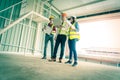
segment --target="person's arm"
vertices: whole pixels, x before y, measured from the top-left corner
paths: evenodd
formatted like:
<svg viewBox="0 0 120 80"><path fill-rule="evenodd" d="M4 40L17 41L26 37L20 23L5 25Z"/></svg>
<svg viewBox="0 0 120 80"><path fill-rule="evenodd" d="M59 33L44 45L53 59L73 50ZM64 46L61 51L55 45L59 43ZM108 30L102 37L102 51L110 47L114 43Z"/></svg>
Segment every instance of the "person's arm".
<svg viewBox="0 0 120 80"><path fill-rule="evenodd" d="M56 34L54 36L55 41L56 40L59 33L60 28L57 27L56 30Z"/></svg>
<svg viewBox="0 0 120 80"><path fill-rule="evenodd" d="M78 33L79 31L79 25L77 21L75 24L75 28Z"/></svg>
<svg viewBox="0 0 120 80"><path fill-rule="evenodd" d="M75 22L75 26L74 27L72 24L71 29L78 31L76 32L79 32L79 26L78 22Z"/></svg>
<svg viewBox="0 0 120 80"><path fill-rule="evenodd" d="M71 25L70 28L74 30L76 30L75 26Z"/></svg>
<svg viewBox="0 0 120 80"><path fill-rule="evenodd" d="M42 29L43 32L45 30L47 25L45 24L43 28Z"/></svg>
<svg viewBox="0 0 120 80"><path fill-rule="evenodd" d="M68 25L71 29L75 30L76 29L75 26L74 26L67 20Z"/></svg>

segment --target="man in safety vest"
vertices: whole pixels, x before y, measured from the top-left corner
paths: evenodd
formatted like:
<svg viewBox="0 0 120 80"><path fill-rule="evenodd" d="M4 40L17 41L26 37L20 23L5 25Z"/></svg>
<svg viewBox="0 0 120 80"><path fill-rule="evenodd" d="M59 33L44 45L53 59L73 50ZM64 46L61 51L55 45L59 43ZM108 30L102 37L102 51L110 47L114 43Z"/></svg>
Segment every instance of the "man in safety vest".
<svg viewBox="0 0 120 80"><path fill-rule="evenodd" d="M74 55L74 62L72 66L77 66L78 62L77 61L77 56L76 45L76 41L80 39L79 30L79 26L77 20L76 22L76 17L75 16L71 16L70 19L71 24L72 24L70 28L69 29L68 41L69 49L69 60L66 62L64 63L68 63L71 64L72 62L72 55Z"/></svg>
<svg viewBox="0 0 120 80"><path fill-rule="evenodd" d="M54 41L54 34L56 33L56 29L53 23L54 17L52 16L51 15L49 19L50 21L47 26L43 26L45 27L41 30L45 32L45 40L44 47L44 51L42 59L46 59L46 51L47 45L50 40L51 44L51 59L53 57L53 53Z"/></svg>
<svg viewBox="0 0 120 80"><path fill-rule="evenodd" d="M67 37L69 29L69 26L67 22L67 14L66 13L62 13L62 23L58 29L58 33L56 39L56 43L55 44L53 58L49 61L56 61L57 53L59 45L61 44L61 50L60 52L59 63L63 62L62 61L62 60L64 53L65 44Z"/></svg>

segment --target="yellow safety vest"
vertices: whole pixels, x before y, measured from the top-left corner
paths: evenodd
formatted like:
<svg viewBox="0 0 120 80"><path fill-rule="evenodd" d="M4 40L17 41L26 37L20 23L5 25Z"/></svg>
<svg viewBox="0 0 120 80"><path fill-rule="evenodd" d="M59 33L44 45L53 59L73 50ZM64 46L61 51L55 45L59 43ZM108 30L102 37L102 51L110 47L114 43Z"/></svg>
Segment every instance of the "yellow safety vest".
<svg viewBox="0 0 120 80"><path fill-rule="evenodd" d="M70 28L69 29L69 38L70 40L74 39L78 39L79 40L80 39L80 35L78 31L77 33L77 31ZM72 25L75 26L75 23Z"/></svg>
<svg viewBox="0 0 120 80"><path fill-rule="evenodd" d="M68 35L69 27L67 30L66 26L68 26L67 23L68 22L64 22L62 25L62 28L60 28L59 33L59 34Z"/></svg>

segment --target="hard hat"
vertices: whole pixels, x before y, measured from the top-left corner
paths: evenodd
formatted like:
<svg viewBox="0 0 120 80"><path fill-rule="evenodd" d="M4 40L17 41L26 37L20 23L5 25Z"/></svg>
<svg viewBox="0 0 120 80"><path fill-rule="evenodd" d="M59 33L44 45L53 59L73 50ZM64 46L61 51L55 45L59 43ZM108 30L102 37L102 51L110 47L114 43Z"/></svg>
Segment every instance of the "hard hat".
<svg viewBox="0 0 120 80"><path fill-rule="evenodd" d="M54 19L54 16L50 16L49 19Z"/></svg>
<svg viewBox="0 0 120 80"><path fill-rule="evenodd" d="M67 14L66 13L62 13L62 17L67 17Z"/></svg>

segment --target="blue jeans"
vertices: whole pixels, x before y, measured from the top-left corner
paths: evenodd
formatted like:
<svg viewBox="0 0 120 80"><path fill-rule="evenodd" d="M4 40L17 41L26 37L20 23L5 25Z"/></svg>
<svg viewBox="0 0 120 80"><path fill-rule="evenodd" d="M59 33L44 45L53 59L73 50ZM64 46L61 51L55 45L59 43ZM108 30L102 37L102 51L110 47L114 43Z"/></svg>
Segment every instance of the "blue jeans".
<svg viewBox="0 0 120 80"><path fill-rule="evenodd" d="M76 44L76 39L75 39L70 40L69 38L68 42L69 48L70 53L69 51L69 60L72 60L72 55L74 55L74 62L77 62L77 57Z"/></svg>
<svg viewBox="0 0 120 80"><path fill-rule="evenodd" d="M64 54L64 50L66 39L67 38L66 35L60 35L60 33L57 37L54 49L54 54L53 58L56 59L57 51L60 44L61 44L61 48L60 57L59 59L62 59Z"/></svg>
<svg viewBox="0 0 120 80"><path fill-rule="evenodd" d="M54 38L53 40L54 35L52 33L51 35L45 34L45 41L44 45L45 43L44 48L44 53L43 57L46 57L46 50L49 40L51 43L51 59L53 56L53 52L54 42Z"/></svg>

